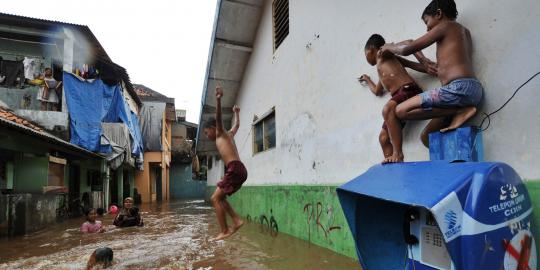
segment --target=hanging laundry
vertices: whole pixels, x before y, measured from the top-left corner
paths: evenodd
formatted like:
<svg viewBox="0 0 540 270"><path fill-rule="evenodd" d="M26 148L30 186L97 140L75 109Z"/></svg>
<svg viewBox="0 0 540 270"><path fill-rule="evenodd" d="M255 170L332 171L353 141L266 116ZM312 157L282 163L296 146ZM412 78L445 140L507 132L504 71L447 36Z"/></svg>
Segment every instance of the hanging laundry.
<svg viewBox="0 0 540 270"><path fill-rule="evenodd" d="M21 86L24 81L24 65L22 61L17 61L3 60L2 63L2 68L1 75L2 73L6 77L4 81L4 85L8 87L13 87L18 85Z"/></svg>
<svg viewBox="0 0 540 270"><path fill-rule="evenodd" d="M23 61L24 69L24 74L25 78L29 80L33 80L37 77L39 76L42 63L41 63L40 59L35 58L31 58L25 57Z"/></svg>

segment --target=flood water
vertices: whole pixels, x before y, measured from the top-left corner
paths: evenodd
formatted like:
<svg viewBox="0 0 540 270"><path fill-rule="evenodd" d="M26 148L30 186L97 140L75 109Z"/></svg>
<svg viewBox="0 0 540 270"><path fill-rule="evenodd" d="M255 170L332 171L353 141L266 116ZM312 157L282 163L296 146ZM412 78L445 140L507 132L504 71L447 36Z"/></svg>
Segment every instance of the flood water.
<svg viewBox="0 0 540 270"><path fill-rule="evenodd" d="M29 235L0 241L0 269L85 269L90 254L97 248L107 246L114 250L114 264L108 269L202 269L206 270L237 269L281 269L285 270L300 269L360 269L356 261L282 233L275 234L257 224L247 223L234 235L224 241L213 242L209 240L218 233L218 228L213 209L201 200L176 202L159 205L141 205L141 212L145 223L145 227L115 228L112 224L113 217L105 216L102 220L108 231L102 234L83 234L79 232L80 225L84 222L84 218L72 219L50 227L45 230Z"/></svg>

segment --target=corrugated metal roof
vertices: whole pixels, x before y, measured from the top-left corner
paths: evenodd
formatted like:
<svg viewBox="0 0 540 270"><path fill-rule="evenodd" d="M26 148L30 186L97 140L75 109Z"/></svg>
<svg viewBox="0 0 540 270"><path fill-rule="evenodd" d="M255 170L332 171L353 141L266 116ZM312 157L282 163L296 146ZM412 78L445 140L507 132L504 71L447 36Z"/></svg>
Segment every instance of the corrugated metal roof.
<svg viewBox="0 0 540 270"><path fill-rule="evenodd" d="M198 153L216 153L215 143L202 136L202 124L215 114L215 102L214 89L218 84L223 88L224 94L221 101L222 107L222 116L225 126L233 119L232 108L235 103L244 75L245 70L250 58L261 17L264 0L218 0L211 42L209 52L208 61L203 90L196 147Z"/></svg>

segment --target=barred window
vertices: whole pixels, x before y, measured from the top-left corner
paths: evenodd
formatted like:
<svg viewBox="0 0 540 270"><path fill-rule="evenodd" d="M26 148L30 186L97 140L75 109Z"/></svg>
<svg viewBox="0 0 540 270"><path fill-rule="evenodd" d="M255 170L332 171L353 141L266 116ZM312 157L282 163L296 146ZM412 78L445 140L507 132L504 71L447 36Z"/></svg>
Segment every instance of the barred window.
<svg viewBox="0 0 540 270"><path fill-rule="evenodd" d="M289 0L273 0L273 21L274 47L274 51L277 50L289 33Z"/></svg>

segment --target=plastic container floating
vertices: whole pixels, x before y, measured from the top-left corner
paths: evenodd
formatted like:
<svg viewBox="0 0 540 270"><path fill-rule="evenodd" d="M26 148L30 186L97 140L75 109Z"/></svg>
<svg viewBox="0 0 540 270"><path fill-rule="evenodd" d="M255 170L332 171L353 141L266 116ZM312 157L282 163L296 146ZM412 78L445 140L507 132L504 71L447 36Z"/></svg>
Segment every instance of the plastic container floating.
<svg viewBox="0 0 540 270"><path fill-rule="evenodd" d="M537 253L535 240L532 231L533 227L532 208L528 192L520 177L511 167L503 163L473 162L451 163L444 161L417 162L375 166L356 178L337 189L338 196L355 241L358 257L363 268L368 270L379 269L391 270L414 269L455 269L478 270L482 269L533 270L537 269Z"/></svg>

